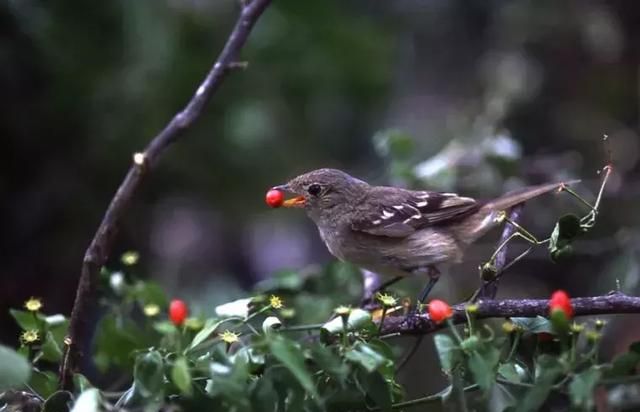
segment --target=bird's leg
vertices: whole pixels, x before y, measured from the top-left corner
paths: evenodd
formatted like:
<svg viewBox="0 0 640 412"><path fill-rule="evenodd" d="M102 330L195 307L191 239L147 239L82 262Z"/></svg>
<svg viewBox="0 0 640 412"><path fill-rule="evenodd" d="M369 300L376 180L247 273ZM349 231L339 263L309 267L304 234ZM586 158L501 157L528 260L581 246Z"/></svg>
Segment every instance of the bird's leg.
<svg viewBox="0 0 640 412"><path fill-rule="evenodd" d="M428 295L439 279L440 275L440 271L434 266L428 266L424 269L420 270L422 273L426 268L427 275L429 276L429 280L427 284L421 292L418 297L418 304L424 303Z"/></svg>

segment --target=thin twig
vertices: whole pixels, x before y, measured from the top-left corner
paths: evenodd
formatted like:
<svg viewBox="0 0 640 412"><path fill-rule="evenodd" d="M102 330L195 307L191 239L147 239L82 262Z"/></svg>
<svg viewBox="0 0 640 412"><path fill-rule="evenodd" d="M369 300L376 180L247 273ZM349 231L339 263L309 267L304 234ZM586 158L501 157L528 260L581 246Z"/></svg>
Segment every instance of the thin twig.
<svg viewBox="0 0 640 412"><path fill-rule="evenodd" d="M508 248L505 244L498 252L495 258L494 264L496 272L496 277L492 280L483 282L480 292L478 296L485 299L494 299L497 293L500 277L507 266L507 256ZM502 245L516 232L517 228L512 223L506 223L497 245ZM517 222L520 218L524 205L523 203L511 207L508 217L510 221Z"/></svg>
<svg viewBox="0 0 640 412"><path fill-rule="evenodd" d="M478 310L474 314L475 319L518 317L532 317L549 315L549 299L507 299L505 300L484 300L477 302ZM629 296L618 291L602 296L573 298L571 302L576 316L614 314L621 314L640 313L640 297ZM422 335L431 333L444 327L430 320L427 314L417 314L409 316L387 316L381 331L383 335L391 334L412 335ZM466 323L465 304L453 306L454 312L452 320L456 324Z"/></svg>
<svg viewBox="0 0 640 412"><path fill-rule="evenodd" d="M231 67L237 66L238 53L244 45L255 23L272 0L253 0L245 5L220 55L184 109L176 114L166 126L152 139L143 152L134 154L133 164L111 201L99 226L85 254L75 300L70 320L69 334L66 340L65 354L60 369L60 387L69 388L71 374L77 367L81 355L80 350L86 348L87 330L91 325L88 320L92 318L88 315L94 301L93 296L96 290L99 270L108 259L120 224L147 172L155 165L167 147L173 143L199 118L208 102L219 87Z"/></svg>

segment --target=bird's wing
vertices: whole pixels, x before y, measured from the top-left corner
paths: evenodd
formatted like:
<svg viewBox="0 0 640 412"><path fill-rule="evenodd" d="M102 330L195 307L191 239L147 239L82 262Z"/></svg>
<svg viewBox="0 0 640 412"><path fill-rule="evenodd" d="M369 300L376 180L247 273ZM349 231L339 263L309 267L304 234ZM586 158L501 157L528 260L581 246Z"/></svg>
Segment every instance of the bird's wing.
<svg viewBox="0 0 640 412"><path fill-rule="evenodd" d="M477 209L478 203L472 198L459 196L454 193L447 193L423 191L400 190L396 188L384 187L374 187L370 192L366 200L362 202L356 218L351 224L352 230L380 236L395 237L406 237L416 230L430 225L441 224L454 219L463 217Z"/></svg>

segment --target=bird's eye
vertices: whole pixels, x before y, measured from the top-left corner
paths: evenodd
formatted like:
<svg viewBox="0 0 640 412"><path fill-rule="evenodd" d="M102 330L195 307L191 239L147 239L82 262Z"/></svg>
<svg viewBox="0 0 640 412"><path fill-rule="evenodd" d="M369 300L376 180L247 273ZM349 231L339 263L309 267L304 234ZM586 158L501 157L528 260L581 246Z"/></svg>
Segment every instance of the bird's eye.
<svg viewBox="0 0 640 412"><path fill-rule="evenodd" d="M320 185L315 183L310 185L309 186L307 189L308 193L314 196L316 196L320 193L322 189Z"/></svg>

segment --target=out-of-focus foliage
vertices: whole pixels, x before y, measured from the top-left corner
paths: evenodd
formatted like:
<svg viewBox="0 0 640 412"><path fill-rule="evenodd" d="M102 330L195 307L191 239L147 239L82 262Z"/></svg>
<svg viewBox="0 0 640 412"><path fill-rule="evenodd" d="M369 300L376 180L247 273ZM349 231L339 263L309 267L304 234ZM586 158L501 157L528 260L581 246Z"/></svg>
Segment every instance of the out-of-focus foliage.
<svg viewBox="0 0 640 412"><path fill-rule="evenodd" d="M533 319L513 318L503 324L501 333L474 318L478 307L467 305L467 322L462 329L447 319L448 330L433 337L442 372L450 384L445 389L433 395L409 400L395 373L401 356L395 336L383 336L367 311L348 307L359 300L359 285L349 286L351 268L337 264L319 273L309 273L301 282L292 282L286 272L261 288L253 297L224 304L223 316L207 317L195 316L172 323L167 317L167 299L154 283L123 280L123 273L104 271L103 306L107 310L97 329L98 337L93 353L95 362L129 388L117 393L94 386L83 374L74 375L72 392L57 389L57 376L50 370L56 370L61 357L47 355L47 346L59 344L51 332L67 324L63 316L45 316L40 309L11 312L25 333L31 331L41 338L23 338L19 352L0 346L0 359L5 367L0 374L0 407L12 410L35 410L63 412L68 411L172 410L193 411L207 409L245 411L308 411L391 410L417 405L438 405L456 410L533 411L557 408L592 411L596 387L608 387L612 404L631 405L618 399L618 394L638 379L637 368L640 363L639 342L610 362L601 362L598 355L604 321L570 323L571 303L567 297L558 313L551 304L551 320L541 317ZM383 311L394 310L399 301L389 295L378 295ZM303 309L314 306L314 299L325 299L328 309L313 313Z"/></svg>

